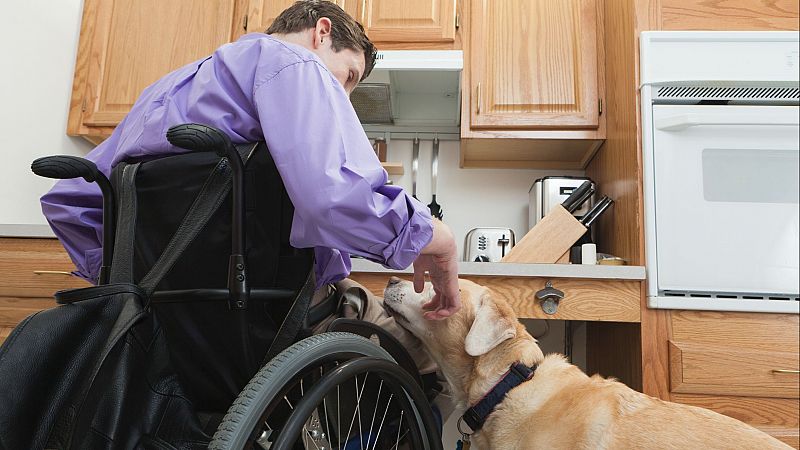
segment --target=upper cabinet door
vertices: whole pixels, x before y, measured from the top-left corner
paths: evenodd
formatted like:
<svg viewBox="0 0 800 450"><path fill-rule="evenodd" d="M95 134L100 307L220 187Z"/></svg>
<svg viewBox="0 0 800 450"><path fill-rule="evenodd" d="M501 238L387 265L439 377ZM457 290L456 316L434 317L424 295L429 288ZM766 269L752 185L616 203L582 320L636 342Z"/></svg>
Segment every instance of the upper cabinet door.
<svg viewBox="0 0 800 450"><path fill-rule="evenodd" d="M106 0L100 1L86 0L83 21L91 20L82 26L81 45L74 89L79 89L84 80L80 79L81 70L85 70L85 83L81 108L81 126L86 127L112 127L117 125L129 111L142 91L165 74L190 62L211 54L218 47L230 40L235 0L205 0L201 9L194 0Z"/></svg>
<svg viewBox="0 0 800 450"><path fill-rule="evenodd" d="M246 28L248 32L265 32L279 14L290 6L295 3L295 0L250 0L250 4L247 16L247 26ZM332 0L354 18L357 18L357 14L358 6L356 0Z"/></svg>
<svg viewBox="0 0 800 450"><path fill-rule="evenodd" d="M454 42L455 36L456 0L363 0L360 19L370 39L375 42Z"/></svg>
<svg viewBox="0 0 800 450"><path fill-rule="evenodd" d="M469 56L471 85L470 126L474 129L596 129L599 125L597 40L597 28L598 14L596 0L472 0Z"/></svg>

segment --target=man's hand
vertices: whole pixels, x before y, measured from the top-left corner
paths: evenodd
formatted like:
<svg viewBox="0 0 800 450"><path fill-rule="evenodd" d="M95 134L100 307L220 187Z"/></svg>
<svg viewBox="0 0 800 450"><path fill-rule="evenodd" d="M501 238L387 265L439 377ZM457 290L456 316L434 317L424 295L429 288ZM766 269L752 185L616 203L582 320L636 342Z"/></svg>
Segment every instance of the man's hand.
<svg viewBox="0 0 800 450"><path fill-rule="evenodd" d="M427 310L424 315L425 319L439 320L449 317L459 310L461 306L458 283L457 248L449 227L434 218L434 233L431 242L422 251L414 263L414 287L416 292L422 292L424 288L425 275L428 271L435 294L430 302L422 307Z"/></svg>

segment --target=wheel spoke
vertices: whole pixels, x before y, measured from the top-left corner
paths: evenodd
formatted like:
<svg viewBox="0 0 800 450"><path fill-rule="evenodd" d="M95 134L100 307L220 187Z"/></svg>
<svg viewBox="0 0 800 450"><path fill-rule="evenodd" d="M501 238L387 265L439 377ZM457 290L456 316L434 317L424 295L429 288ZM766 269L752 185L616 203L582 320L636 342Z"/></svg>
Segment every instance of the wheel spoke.
<svg viewBox="0 0 800 450"><path fill-rule="evenodd" d="M398 430L395 445L391 448L395 449L399 447L400 437L400 433L402 429L403 422L404 410L401 410L401 412L398 424Z"/></svg>
<svg viewBox="0 0 800 450"><path fill-rule="evenodd" d="M354 412L349 428L345 437L345 445L346 445L352 431L357 414L360 418L360 403L364 388L366 384L369 373L368 372L365 376L363 384L359 392L357 381L357 376L355 377L356 393L356 409ZM359 429L361 428L361 424L359 422Z"/></svg>
<svg viewBox="0 0 800 450"><path fill-rule="evenodd" d="M359 394L357 401L356 410L358 416L359 428L359 442L360 450L364 450L363 443L363 434L361 417L360 404L360 399L361 395ZM363 390L366 385L366 379L368 375L366 373L361 392L363 394ZM358 391L357 377L354 377L356 391Z"/></svg>
<svg viewBox="0 0 800 450"><path fill-rule="evenodd" d="M369 430L371 434L373 429L376 415L378 407L378 402L380 398L381 393L383 384L383 380L381 380L376 398L375 409L374 409Z"/></svg>
<svg viewBox="0 0 800 450"><path fill-rule="evenodd" d="M375 438L374 444L372 450L375 450L377 446L378 440L381 433L384 422L389 409L389 405L390 405L393 398L394 394L392 393L389 398L386 409L384 411L383 416L381 422L379 426L378 432Z"/></svg>
<svg viewBox="0 0 800 450"><path fill-rule="evenodd" d="M326 433L327 439L329 443L332 443L332 438L330 434L329 419L328 415L327 400L327 394L323 399L323 409L325 413L325 421Z"/></svg>

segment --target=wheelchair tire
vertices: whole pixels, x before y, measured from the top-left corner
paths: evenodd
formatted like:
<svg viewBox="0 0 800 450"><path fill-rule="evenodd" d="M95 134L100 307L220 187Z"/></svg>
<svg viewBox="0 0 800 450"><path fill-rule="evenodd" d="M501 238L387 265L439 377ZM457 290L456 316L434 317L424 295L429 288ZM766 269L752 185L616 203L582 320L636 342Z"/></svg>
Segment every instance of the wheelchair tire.
<svg viewBox="0 0 800 450"><path fill-rule="evenodd" d="M439 429L428 401L416 381L405 370L399 370L397 364L380 358L361 357L342 363L309 388L284 425L273 444L275 449L285 449L302 447L306 449L353 448L358 443L358 448L387 449L409 448L416 450L442 450L442 444ZM333 397L334 389L338 395L340 386L355 379L357 385L358 375L363 375L364 385L369 374L380 379L380 386L391 393L385 406L376 404L368 432L364 433L359 423L357 435L343 445L338 440L334 448L332 438L325 439L325 429L319 426L321 437L316 438L305 425L324 423L318 414L328 410L324 402L325 397ZM394 398L401 412L398 420L393 423L396 433L388 429L393 427L385 419ZM365 415L367 416L370 408L366 408ZM408 413L404 422L403 413ZM350 438L349 431L344 434ZM382 410L384 414L375 414ZM408 447L400 446L404 442ZM376 424L378 433L374 432Z"/></svg>
<svg viewBox="0 0 800 450"><path fill-rule="evenodd" d="M333 332L311 336L292 345L262 367L246 386L228 410L209 445L209 450L240 450L244 448L267 407L283 391L286 384L308 368L319 364L334 355L341 355L346 360L361 357L372 357L394 362L393 358L383 349L366 338L349 333Z"/></svg>

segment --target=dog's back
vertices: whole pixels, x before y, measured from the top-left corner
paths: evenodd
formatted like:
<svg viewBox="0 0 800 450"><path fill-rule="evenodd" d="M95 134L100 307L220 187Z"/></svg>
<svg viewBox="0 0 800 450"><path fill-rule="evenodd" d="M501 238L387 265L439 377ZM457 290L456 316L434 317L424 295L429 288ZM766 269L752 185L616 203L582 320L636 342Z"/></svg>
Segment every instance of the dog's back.
<svg viewBox="0 0 800 450"><path fill-rule="evenodd" d="M549 355L537 370L537 377L512 392L498 408L486 426L487 435L491 436L489 449L534 449L538 448L559 449L698 449L702 450L725 449L788 449L792 448L750 426L729 417L705 409L662 401L635 391L616 381L595 376L589 377L557 355Z"/></svg>

